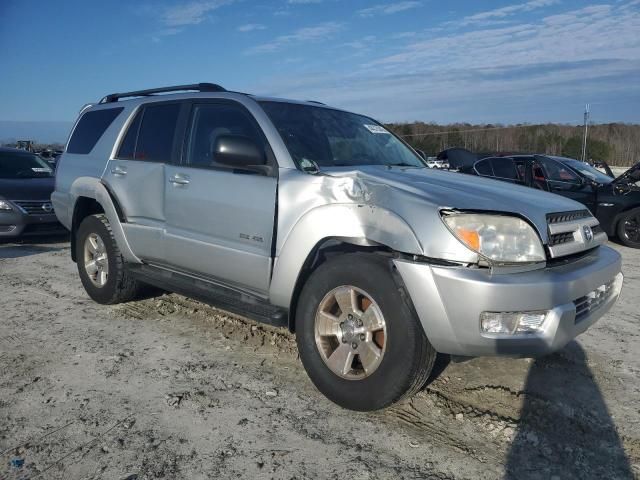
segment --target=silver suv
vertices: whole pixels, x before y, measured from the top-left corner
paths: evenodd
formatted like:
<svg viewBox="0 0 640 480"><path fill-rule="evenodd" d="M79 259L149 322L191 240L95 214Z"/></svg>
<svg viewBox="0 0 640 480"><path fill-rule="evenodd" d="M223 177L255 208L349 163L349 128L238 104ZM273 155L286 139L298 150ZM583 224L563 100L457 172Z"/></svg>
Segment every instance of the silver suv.
<svg viewBox="0 0 640 480"><path fill-rule="evenodd" d="M198 84L110 95L82 109L58 166L53 202L58 219L73 232L71 254L88 295L100 304L132 301L145 283L198 298L227 310L296 332L301 361L317 388L336 404L355 410L381 409L419 390L429 376L437 352L463 356L496 355L527 356L547 354L562 347L601 317L617 301L622 285L620 254L604 245L606 239L595 218L578 203L559 196L493 180L428 169L419 154L374 119L311 102L298 102L230 92L215 84Z"/></svg>

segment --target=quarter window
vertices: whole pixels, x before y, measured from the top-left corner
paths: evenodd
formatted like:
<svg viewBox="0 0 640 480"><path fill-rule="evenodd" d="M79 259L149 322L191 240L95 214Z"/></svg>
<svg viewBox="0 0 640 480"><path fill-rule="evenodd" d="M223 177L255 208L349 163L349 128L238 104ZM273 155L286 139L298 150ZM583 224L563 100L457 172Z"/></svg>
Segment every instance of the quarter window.
<svg viewBox="0 0 640 480"><path fill-rule="evenodd" d="M127 131L118 151L117 158L122 159L134 159L135 148L143 112L141 109L136 115L136 116L129 126Z"/></svg>
<svg viewBox="0 0 640 480"><path fill-rule="evenodd" d="M493 158L491 161L495 177L504 179L515 180L519 179L517 170L516 169L513 160L509 158Z"/></svg>
<svg viewBox="0 0 640 480"><path fill-rule="evenodd" d="M475 164L475 168L478 174L482 176L493 176L493 172L489 159L485 159L480 161Z"/></svg>
<svg viewBox="0 0 640 480"><path fill-rule="evenodd" d="M107 129L118 115L124 110L122 106L117 108L103 109L90 111L83 114L76 126L67 146L67 153L76 154L89 154Z"/></svg>

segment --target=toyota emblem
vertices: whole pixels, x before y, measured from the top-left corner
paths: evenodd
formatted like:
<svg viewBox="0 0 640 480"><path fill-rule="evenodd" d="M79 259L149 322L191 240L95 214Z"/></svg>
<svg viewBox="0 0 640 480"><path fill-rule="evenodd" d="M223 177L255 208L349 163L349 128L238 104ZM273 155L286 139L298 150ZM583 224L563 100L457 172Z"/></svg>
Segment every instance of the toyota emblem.
<svg viewBox="0 0 640 480"><path fill-rule="evenodd" d="M590 226L583 226L583 232L586 242L591 242L593 239L593 234L592 230Z"/></svg>

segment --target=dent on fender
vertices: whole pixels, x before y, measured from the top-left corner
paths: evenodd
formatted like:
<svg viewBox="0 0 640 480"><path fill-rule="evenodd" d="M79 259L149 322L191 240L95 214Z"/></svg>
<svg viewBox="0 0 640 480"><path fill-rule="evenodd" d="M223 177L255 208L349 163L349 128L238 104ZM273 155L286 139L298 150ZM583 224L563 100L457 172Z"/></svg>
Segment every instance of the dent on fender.
<svg viewBox="0 0 640 480"><path fill-rule="evenodd" d="M383 245L397 251L421 256L423 248L416 234L401 216L382 206L389 201L389 186L368 181L354 172L339 174L320 173L313 175L297 171L284 171L281 175L279 198L278 233L275 262L270 290L270 301L276 305L288 307L291 299L298 275L306 259L318 243L328 238L338 238L362 245Z"/></svg>

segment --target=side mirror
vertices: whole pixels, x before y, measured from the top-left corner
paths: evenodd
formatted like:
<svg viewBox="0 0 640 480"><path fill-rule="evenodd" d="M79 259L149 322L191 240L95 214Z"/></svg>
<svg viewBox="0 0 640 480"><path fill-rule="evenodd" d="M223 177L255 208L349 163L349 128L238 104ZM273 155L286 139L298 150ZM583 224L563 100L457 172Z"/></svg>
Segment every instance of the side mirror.
<svg viewBox="0 0 640 480"><path fill-rule="evenodd" d="M419 155L422 159L426 161L427 160L427 156L425 152L419 149L415 149L415 150Z"/></svg>
<svg viewBox="0 0 640 480"><path fill-rule="evenodd" d="M244 136L236 135L221 135L217 137L214 146L214 157L215 162L232 168L254 171L267 174L271 170L266 164L266 157L264 153L252 139Z"/></svg>

